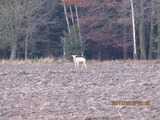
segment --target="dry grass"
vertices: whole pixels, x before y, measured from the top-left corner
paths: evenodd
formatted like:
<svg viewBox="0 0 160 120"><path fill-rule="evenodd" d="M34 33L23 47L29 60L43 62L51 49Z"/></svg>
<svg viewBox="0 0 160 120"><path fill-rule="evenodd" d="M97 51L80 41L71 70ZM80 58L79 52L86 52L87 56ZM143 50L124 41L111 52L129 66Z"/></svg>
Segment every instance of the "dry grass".
<svg viewBox="0 0 160 120"><path fill-rule="evenodd" d="M0 64L23 64L27 61L21 60L17 60L11 61L13 60L8 60L2 59L4 60L0 60Z"/></svg>
<svg viewBox="0 0 160 120"><path fill-rule="evenodd" d="M18 60L19 59L15 60L6 60L4 59L0 60L0 64L28 64L39 63L48 64L55 63L62 64L68 62L69 62L69 61L62 58L57 59L49 57L45 57L47 58L33 59L22 60L24 59Z"/></svg>
<svg viewBox="0 0 160 120"><path fill-rule="evenodd" d="M72 62L66 59L60 58L56 59L52 57L45 57L47 58L33 59L26 59L28 60L21 59L17 60L19 59L15 60L6 60L4 59L0 60L0 64L30 64L37 63L41 64L39 63L48 64L56 63L60 64ZM145 64L160 64L160 60L134 60L128 59L130 60L108 60L104 61L96 60L88 60L87 63L90 64L114 64L112 65L119 64L132 64L136 65Z"/></svg>
<svg viewBox="0 0 160 120"><path fill-rule="evenodd" d="M94 60L88 61L88 63L97 64L114 64L112 65L119 64L131 64L135 65L146 64L160 64L160 60L134 60L128 59L130 60L110 60L104 61Z"/></svg>

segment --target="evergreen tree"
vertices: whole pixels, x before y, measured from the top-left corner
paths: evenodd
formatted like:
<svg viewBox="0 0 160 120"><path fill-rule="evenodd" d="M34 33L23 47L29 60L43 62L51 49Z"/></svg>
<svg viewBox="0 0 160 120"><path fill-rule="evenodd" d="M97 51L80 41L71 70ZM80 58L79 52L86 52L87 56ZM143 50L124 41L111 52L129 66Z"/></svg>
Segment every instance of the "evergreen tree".
<svg viewBox="0 0 160 120"><path fill-rule="evenodd" d="M64 37L61 39L64 51L65 52L64 57L68 59L71 59L71 55L73 54L80 55L82 50L83 52L85 48L85 43L82 43L82 46L81 43L79 36L79 30L77 26L75 28L72 26L70 30L70 33L66 32L64 32Z"/></svg>

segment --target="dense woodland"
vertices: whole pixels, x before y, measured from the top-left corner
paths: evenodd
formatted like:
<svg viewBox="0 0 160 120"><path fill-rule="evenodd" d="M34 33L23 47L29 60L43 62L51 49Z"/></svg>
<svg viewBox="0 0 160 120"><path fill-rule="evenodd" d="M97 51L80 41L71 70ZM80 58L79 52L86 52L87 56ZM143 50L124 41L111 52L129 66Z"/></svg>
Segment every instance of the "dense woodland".
<svg viewBox="0 0 160 120"><path fill-rule="evenodd" d="M57 58L62 57L70 59L71 54L83 55L88 59L108 60L113 59L131 59L135 58L140 59L160 59L160 0L89 0L1 0L0 3L0 59L33 59L49 57L53 57Z"/></svg>

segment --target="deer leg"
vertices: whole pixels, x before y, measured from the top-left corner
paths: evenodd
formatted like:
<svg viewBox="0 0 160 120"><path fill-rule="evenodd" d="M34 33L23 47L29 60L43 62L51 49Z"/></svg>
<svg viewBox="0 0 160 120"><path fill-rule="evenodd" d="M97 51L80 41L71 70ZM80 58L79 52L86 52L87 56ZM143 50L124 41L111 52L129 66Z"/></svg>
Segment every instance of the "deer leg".
<svg viewBox="0 0 160 120"><path fill-rule="evenodd" d="M87 67L87 66L84 61L83 63L85 67L86 69Z"/></svg>

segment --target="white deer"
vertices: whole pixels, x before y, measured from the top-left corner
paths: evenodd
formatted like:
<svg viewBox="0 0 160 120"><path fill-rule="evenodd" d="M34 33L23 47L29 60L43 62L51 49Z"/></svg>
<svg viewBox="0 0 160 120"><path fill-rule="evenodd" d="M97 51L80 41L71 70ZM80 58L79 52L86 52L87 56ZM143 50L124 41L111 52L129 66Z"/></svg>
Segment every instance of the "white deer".
<svg viewBox="0 0 160 120"><path fill-rule="evenodd" d="M82 68L84 65L86 69L87 67L87 66L85 62L86 62L86 59L83 57L75 57L78 55L72 55L74 63L75 63L75 68L78 68L79 67L79 63L82 63Z"/></svg>

